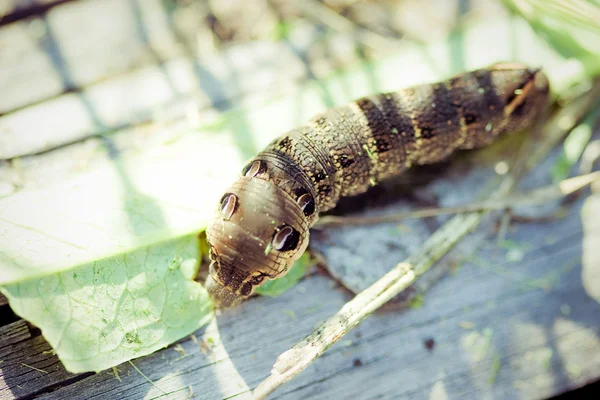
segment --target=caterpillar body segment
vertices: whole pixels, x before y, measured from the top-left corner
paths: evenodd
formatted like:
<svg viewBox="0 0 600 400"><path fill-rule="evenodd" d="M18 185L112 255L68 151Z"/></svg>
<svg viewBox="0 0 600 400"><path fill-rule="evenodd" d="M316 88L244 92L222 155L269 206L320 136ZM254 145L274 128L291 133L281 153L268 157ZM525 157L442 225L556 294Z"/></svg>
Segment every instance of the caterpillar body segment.
<svg viewBox="0 0 600 400"><path fill-rule="evenodd" d="M308 123L277 138L245 166L240 176L222 197L215 217L207 230L211 261L207 287L214 300L222 306L234 305L253 293L255 288L268 280L281 277L308 246L310 228L316 221L320 213L334 208L340 198L362 193L380 181L399 175L412 166L439 162L449 157L455 150L478 148L489 144L498 136L528 127L548 105L549 83L542 71L519 64L497 64L490 67L461 74L442 82L418 85L395 92L378 94L362 98L347 105L328 110L312 119Z"/></svg>

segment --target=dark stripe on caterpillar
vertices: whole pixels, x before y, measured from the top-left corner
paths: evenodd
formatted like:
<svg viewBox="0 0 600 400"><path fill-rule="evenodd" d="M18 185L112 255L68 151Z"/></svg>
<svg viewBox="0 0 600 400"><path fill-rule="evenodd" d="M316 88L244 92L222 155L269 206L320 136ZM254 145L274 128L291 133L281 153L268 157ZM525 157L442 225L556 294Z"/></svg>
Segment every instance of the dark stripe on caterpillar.
<svg viewBox="0 0 600 400"><path fill-rule="evenodd" d="M380 181L400 174L412 165L428 164L446 159L454 150L476 148L489 144L500 134L528 127L547 105L549 89L548 80L542 72L517 64L499 64L462 74L443 82L420 85L394 92L364 97L348 105L328 110L303 126L291 131L272 142L244 168L240 177L223 196L217 215L207 230L212 262L207 287L212 297L222 306L231 305L250 295L258 285L284 275L291 264L301 255L308 245L309 229L317 220L319 213L333 208L341 197L359 194Z"/></svg>

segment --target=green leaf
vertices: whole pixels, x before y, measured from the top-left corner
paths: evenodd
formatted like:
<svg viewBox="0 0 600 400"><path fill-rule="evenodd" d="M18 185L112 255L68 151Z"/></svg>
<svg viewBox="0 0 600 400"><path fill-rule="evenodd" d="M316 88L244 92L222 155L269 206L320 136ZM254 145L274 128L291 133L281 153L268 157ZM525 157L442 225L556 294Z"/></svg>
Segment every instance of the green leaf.
<svg viewBox="0 0 600 400"><path fill-rule="evenodd" d="M316 261L306 251L294 264L286 275L281 278L264 283L263 285L257 288L256 293L261 295L275 297L282 294L296 285L300 279L302 279L310 268L315 265Z"/></svg>
<svg viewBox="0 0 600 400"><path fill-rule="evenodd" d="M80 266L72 270L21 283L10 284L1 289L9 301L14 312L40 327L45 338L50 343L65 366L70 372L98 371L112 367L133 358L149 354L189 334L207 322L212 317L212 308L205 289L198 283L191 280L197 271L197 239L193 236L188 236Z"/></svg>

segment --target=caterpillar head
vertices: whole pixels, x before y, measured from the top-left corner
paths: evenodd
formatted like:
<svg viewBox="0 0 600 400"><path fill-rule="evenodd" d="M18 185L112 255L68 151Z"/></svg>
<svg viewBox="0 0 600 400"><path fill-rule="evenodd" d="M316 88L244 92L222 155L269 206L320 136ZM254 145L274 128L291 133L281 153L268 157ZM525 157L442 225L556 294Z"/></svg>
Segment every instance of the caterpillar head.
<svg viewBox="0 0 600 400"><path fill-rule="evenodd" d="M222 197L216 214L207 231L211 262L206 286L213 300L221 307L228 307L237 304L252 294L256 288L268 280L283 276L293 262L301 256L308 244L309 238L308 221L303 212L307 204L294 197L271 181L262 168L265 162L255 161L246 168L245 172L227 191Z"/></svg>
<svg viewBox="0 0 600 400"><path fill-rule="evenodd" d="M495 88L504 105L504 112L505 118L509 118L509 122L504 129L506 131L514 131L522 129L531 124L532 120L531 116L539 114L546 109L548 105L549 89L549 81L545 74L539 69L534 69L530 68L525 65L516 63L498 63L493 66L492 73L492 80Z"/></svg>

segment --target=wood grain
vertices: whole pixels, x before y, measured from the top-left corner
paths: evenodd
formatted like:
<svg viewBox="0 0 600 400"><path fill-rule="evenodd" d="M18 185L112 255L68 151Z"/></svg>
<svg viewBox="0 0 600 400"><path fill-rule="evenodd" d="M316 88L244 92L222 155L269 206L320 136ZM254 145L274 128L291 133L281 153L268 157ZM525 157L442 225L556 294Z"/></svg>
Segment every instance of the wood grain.
<svg viewBox="0 0 600 400"><path fill-rule="evenodd" d="M27 325L24 320L20 320L13 323L0 327L0 349L30 338L31 336L29 329Z"/></svg>
<svg viewBox="0 0 600 400"><path fill-rule="evenodd" d="M20 342L7 349L0 350L0 356L3 361L0 365L0 376L3 380L4 384L0 386L0 400L25 398L49 391L58 385L68 384L87 375L73 375L66 371L49 345L40 335L30 340Z"/></svg>

